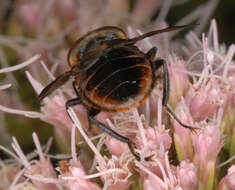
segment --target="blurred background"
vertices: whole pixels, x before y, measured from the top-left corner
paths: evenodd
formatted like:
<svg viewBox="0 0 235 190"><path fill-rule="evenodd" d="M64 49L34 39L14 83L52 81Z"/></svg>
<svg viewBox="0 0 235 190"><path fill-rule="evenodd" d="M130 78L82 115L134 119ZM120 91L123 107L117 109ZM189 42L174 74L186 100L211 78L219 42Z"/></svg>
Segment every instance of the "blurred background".
<svg viewBox="0 0 235 190"><path fill-rule="evenodd" d="M215 18L217 23L219 36L219 42L228 45L235 42L235 0L126 0L22 0L0 0L0 69L18 64L26 60L39 53L52 73L56 76L69 68L66 63L67 52L72 43L82 35L91 30L104 25L113 25L121 27L126 30L128 26L145 31L149 31L154 28L158 28L163 23L170 25L174 25L194 23L201 23L195 32L199 37L203 31L207 31L211 19ZM8 89L0 91L0 105L21 110L39 111L40 107L35 101L37 96L25 75L25 70L29 70L33 77L42 83L44 86L51 81L47 74L39 63L35 63L25 68L11 73L4 74L0 74L0 85L11 83L12 87ZM54 135L54 130L52 126L38 119L32 119L20 116L5 113L0 110L0 144L9 147L11 142L11 136L15 136L27 153L34 148L32 141L32 132L35 131L39 136L42 144L46 143L49 137ZM0 158L6 157L0 150ZM56 145L54 151L58 148Z"/></svg>

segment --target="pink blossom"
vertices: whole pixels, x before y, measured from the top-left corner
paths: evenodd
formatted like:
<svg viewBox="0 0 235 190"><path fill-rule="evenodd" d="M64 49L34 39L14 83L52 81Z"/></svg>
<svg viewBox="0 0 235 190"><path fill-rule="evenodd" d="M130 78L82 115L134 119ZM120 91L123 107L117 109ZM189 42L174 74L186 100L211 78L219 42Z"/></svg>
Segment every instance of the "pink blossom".
<svg viewBox="0 0 235 190"><path fill-rule="evenodd" d="M59 15L61 19L66 20L70 22L74 19L76 18L76 10L77 12L76 5L76 1L72 0L67 0L65 1L61 0L57 0L54 4L55 11L58 11Z"/></svg>
<svg viewBox="0 0 235 190"><path fill-rule="evenodd" d="M21 149L16 139L14 137L13 140L12 146L15 151L19 157L21 162L22 162L26 170L24 173L25 177L26 175L38 189L52 190L56 190L59 188L53 183L56 183L56 172L49 159L45 158L44 154L43 154L41 146L37 136L34 132L33 135L34 140L40 159L41 160L37 161L29 162L24 154Z"/></svg>
<svg viewBox="0 0 235 190"><path fill-rule="evenodd" d="M186 185L180 182L180 178L178 178L178 176L176 168L172 165L170 165L168 156L168 152L166 152L164 156L164 160L161 162L157 159L153 159L153 164L157 165L159 168L159 172L161 173L155 173L157 172L151 170L151 168L148 168L140 163L137 163L136 161L137 168L138 166L141 170L141 173L145 173L146 174L142 175L144 179L143 187L148 190L155 189L167 190L170 189L183 189L183 185Z"/></svg>
<svg viewBox="0 0 235 190"><path fill-rule="evenodd" d="M113 170L113 172L109 174L105 174L101 176L101 178L104 184L108 190L113 190L128 189L131 183L129 180L130 175L131 177L131 172L129 166L131 160L133 160L132 156L131 159L129 155L130 154L122 154L120 157L112 156L112 158L108 159L109 158L105 157L105 162L100 162L102 161L98 160L98 164L97 169L99 172L104 172L109 170Z"/></svg>
<svg viewBox="0 0 235 190"><path fill-rule="evenodd" d="M43 115L42 119L47 122L59 128L63 128L65 130L71 131L72 123L72 122L67 112L66 113L65 104L66 102L64 98L60 96L55 96L50 99L45 100L45 104L41 109L41 113L42 111ZM84 114L80 116L81 118L81 122L84 121L84 125L88 126L87 119L83 119L82 121L82 118L87 118L87 115L85 110L82 105L81 107L79 105L75 107L79 110L79 113Z"/></svg>
<svg viewBox="0 0 235 190"><path fill-rule="evenodd" d="M219 107L223 104L224 100L224 96L223 92L219 89L220 84L215 80L210 80L206 86L202 86L199 90L195 90L191 88L186 97L186 102L188 105L191 113L194 120L198 122L206 119L214 113L216 113Z"/></svg>
<svg viewBox="0 0 235 190"><path fill-rule="evenodd" d="M20 165L15 163L5 163L2 161L0 161L0 178L1 180L0 189L9 189L10 185L12 184L14 180L17 176L17 175L20 171ZM26 179L22 176L19 176L21 177L17 180L16 184L23 182Z"/></svg>
<svg viewBox="0 0 235 190"><path fill-rule="evenodd" d="M55 131L56 137L60 139L57 144L59 144L61 149L67 152L70 146L69 140L72 127L72 122L66 110L65 105L65 99L61 96L53 96L55 97L45 99L44 101L45 105L41 107L41 111L44 115L40 118L50 124L51 124L56 128ZM81 123L85 129L88 129L88 121L87 112L85 108L81 105L78 105L74 107L75 112L77 113ZM82 140L81 136L77 134L77 140Z"/></svg>
<svg viewBox="0 0 235 190"><path fill-rule="evenodd" d="M199 173L200 178L199 179L199 184L201 184L200 189L206 188L207 187L208 189L212 189L214 183L215 171L216 163L218 154L220 151L222 147L222 137L220 132L218 128L214 125L208 125L208 124L204 126L203 125L202 129L198 135L193 137L193 141L194 149L195 152L193 162L200 168Z"/></svg>
<svg viewBox="0 0 235 190"><path fill-rule="evenodd" d="M228 172L226 176L224 177L223 177L218 186L218 190L234 190L235 188L235 165L232 165L228 170Z"/></svg>
<svg viewBox="0 0 235 190"><path fill-rule="evenodd" d="M149 127L145 129L144 130L145 135L147 140L147 146L145 151L156 152L156 155L159 157L164 156L165 152L169 150L171 146L172 141L170 136L169 135L169 130L166 130L164 126L158 126L153 128ZM136 140L136 145L138 149L142 149L140 148L143 147L143 142L141 137L139 136L141 135L137 135Z"/></svg>
<svg viewBox="0 0 235 190"><path fill-rule="evenodd" d="M154 180L154 178L150 176L151 177L149 177L144 180L143 189L146 190L155 190L153 189L162 190L166 190L166 188L162 187L162 185L160 183L159 184L157 180Z"/></svg>
<svg viewBox="0 0 235 190"><path fill-rule="evenodd" d="M106 141L105 143L108 149L111 154L116 156L118 157L122 155L122 153L128 150L128 146L127 144L120 141L112 137L108 136L106 137Z"/></svg>
<svg viewBox="0 0 235 190"><path fill-rule="evenodd" d="M63 180L65 181L64 186L72 190L78 190L76 189L83 190L99 190L100 188L99 186L94 183L90 182L89 180L85 178L86 174L86 173L81 165L79 161L75 162L71 160L70 162L64 161L60 162L60 166L58 169L59 173L60 171L60 175L59 177Z"/></svg>
<svg viewBox="0 0 235 190"><path fill-rule="evenodd" d="M224 147L225 147L230 151L230 155L233 156L235 152L234 149L235 148L230 146L234 146L235 138L234 139L235 133L234 127L235 119L235 90L234 92L235 86L235 77L230 76L229 78L228 76L228 84L227 86L228 90L224 99L223 110L223 117L221 123L221 131L225 134L227 138L226 138Z"/></svg>
<svg viewBox="0 0 235 190"><path fill-rule="evenodd" d="M174 120L173 122L174 132L174 139L177 156L179 161L186 160L192 160L193 156L193 149L191 135L192 137L192 131L181 126L178 122ZM176 105L175 113L177 113L177 117L181 120L180 121L187 125L192 126L194 127L192 117L188 109L188 108L183 99L181 99L183 100Z"/></svg>
<svg viewBox="0 0 235 190"><path fill-rule="evenodd" d="M194 162L197 163L202 163L203 165L207 165L208 162L211 161L215 162L218 154L222 147L222 137L220 132L219 129L212 125L205 125L207 126L203 126L203 127L198 135L193 136L193 144L195 149Z"/></svg>
<svg viewBox="0 0 235 190"><path fill-rule="evenodd" d="M176 105L181 99L181 97L185 95L189 87L189 79L186 73L185 72L186 70L184 61L180 59L173 55L173 56L169 58L168 63L168 68L170 80L171 81L170 96L169 102L172 107L174 108Z"/></svg>
<svg viewBox="0 0 235 190"><path fill-rule="evenodd" d="M53 126L56 140L60 147L65 151L70 153L70 143L71 145L71 155L48 155L48 146L42 148L35 134L33 136L37 151L32 155L25 155L14 138L12 145L17 155L11 153L17 166L23 165L21 172L19 167L14 171L3 171L3 176L10 180L11 185L7 184L6 189L19 189L18 185L30 184L31 189L53 189L92 190L109 189L114 190L142 188L148 190L156 189L163 190L212 190L219 183L219 190L234 189L234 165L230 169L220 182L218 178L220 156L219 153L222 148L232 156L234 155L234 124L235 118L234 81L234 58L235 45L225 48L219 44L216 24L213 20L209 30L208 38L204 33L202 39L192 32L185 36L184 41L172 40L174 33L168 33L143 40L135 45L146 53L152 46L157 46L158 50L156 57L165 59L169 69L171 88L169 104L173 107L174 112L183 123L200 129L196 135L189 130L184 128L175 121L170 119L162 107L162 68L156 71L157 83L147 101L137 109L133 109L126 112L109 114L101 111L95 118L120 134L130 139L133 144L134 151L141 156L140 162L136 160L130 152L127 144L105 134L98 135L100 131L97 126L92 126L92 130L87 132L89 125L86 109L81 105L76 105L68 111L70 115L66 112L65 105L67 100L76 97L74 91L65 85L44 99L41 108L41 113L24 111L10 108L0 105L0 109L5 112L39 118ZM10 27L14 28L14 23L18 28L14 32L26 32L31 37L14 36L6 35L0 38L0 43L5 45L16 51L21 58L27 58L34 51L43 51L46 63L54 64L47 67L42 64L50 78L56 78L53 74L59 71L63 72L69 69L67 65L56 67L66 61L63 52L67 52L70 42L77 40L81 35L99 26L108 25L126 26L146 26L155 12L161 7L158 18L142 31L152 31L169 25L164 21L171 6L176 3L171 0L162 1L152 0L135 0L131 11L127 0L108 0L105 5L102 1L88 0L84 1L68 0L41 1L42 3L32 3L23 0L16 3L16 7L13 11ZM207 3L194 10L191 14L178 22L185 24L198 20L199 26L195 26L197 33L201 30L218 0L209 0ZM0 73L10 72L18 70L37 60L37 56L22 64L1 69ZM32 75L36 78L46 77L45 73L41 71L41 66L31 65ZM43 87L26 72L37 93L41 91ZM50 157L54 157L59 160L58 174L50 161ZM130 37L142 33L129 28ZM4 62L5 49L0 54L1 63ZM4 89L8 93L5 89L10 86L1 84L0 89ZM23 22L22 26L14 20ZM150 160L145 160L146 156L150 156ZM221 137L225 137L224 145ZM3 79L4 84L10 83ZM13 176L13 172L20 172ZM34 159L35 154L39 159ZM10 81L13 87L14 82Z"/></svg>
<svg viewBox="0 0 235 190"><path fill-rule="evenodd" d="M37 29L39 22L40 16L39 18L41 8L39 3L38 3L33 2L29 3L20 4L20 5L18 9L18 15L21 20L25 23L27 27L34 31Z"/></svg>
<svg viewBox="0 0 235 190"><path fill-rule="evenodd" d="M40 180L41 176L43 178L56 178L56 175L54 167L52 165L49 160L46 160L42 161L38 161L40 162L35 161L35 163L31 165L27 169L25 172L25 175L33 179L31 179L34 185L39 189L52 190L56 190L58 189L55 184L52 184L47 182L43 180ZM37 178L34 178L34 176L38 176L38 180Z"/></svg>
<svg viewBox="0 0 235 190"><path fill-rule="evenodd" d="M178 166L176 170L177 170L177 178L181 187L185 190L192 190L196 189L196 187L198 183L198 179L197 168L194 164L189 162L190 161L182 161L179 166Z"/></svg>

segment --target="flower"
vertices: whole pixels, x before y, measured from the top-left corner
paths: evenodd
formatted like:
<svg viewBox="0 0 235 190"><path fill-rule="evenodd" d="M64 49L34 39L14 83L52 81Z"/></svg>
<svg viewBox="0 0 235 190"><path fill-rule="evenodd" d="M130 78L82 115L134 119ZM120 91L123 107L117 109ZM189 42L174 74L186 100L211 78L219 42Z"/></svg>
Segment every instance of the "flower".
<svg viewBox="0 0 235 190"><path fill-rule="evenodd" d="M184 160L183 160L177 168L177 178L181 187L185 190L191 190L196 189L198 182L198 177L197 168L195 164L188 162L190 161Z"/></svg>
<svg viewBox="0 0 235 190"><path fill-rule="evenodd" d="M176 104L180 101L182 96L186 96L185 95L188 90L190 83L189 84L189 79L186 73L185 72L186 70L184 60L181 60L174 55L169 57L168 69L169 71L169 76L171 80L170 96L169 101L170 105L174 108L175 108Z"/></svg>
<svg viewBox="0 0 235 190"><path fill-rule="evenodd" d="M112 172L102 175L101 178L103 182L105 187L108 189L112 189L116 190L123 189L128 189L131 182L130 183L129 179L132 174L129 168L130 167L129 165L133 158L130 158L128 155L124 154L123 155L118 158L119 157L114 156L113 155L111 159L107 159L109 158L105 157L105 162L98 161L98 163L97 170L102 173L103 172L108 172L109 170Z"/></svg>
<svg viewBox="0 0 235 190"><path fill-rule="evenodd" d="M194 148L195 152L193 160L194 164L198 166L199 170L199 189L203 189L204 188L209 189L213 189L215 171L216 163L218 155L222 147L222 137L219 131L219 129L214 126L209 125L205 125L207 126L204 126L199 135L194 137L193 140Z"/></svg>
<svg viewBox="0 0 235 190"><path fill-rule="evenodd" d="M235 135L234 64L235 45L227 47L219 44L216 23L213 19L208 33L202 34L202 38L198 35L204 26L218 0L210 0L178 22L186 24L197 20L200 25L195 25L185 37L185 41L179 41L174 33L166 33L145 39L135 44L142 52L146 53L153 47L157 47L158 51L155 59L161 58L165 60L169 71L170 85L170 92L169 105L179 120L184 124L197 128L196 134L184 127L174 119L170 119L162 103L163 95L163 72L161 67L155 73L157 78L155 86L145 103L138 107L122 113L106 113L102 111L94 117L120 135L118 140L88 122L87 109L81 104L65 110L66 101L77 97L69 82L49 95L43 100L40 112L34 112L10 108L7 102L0 106L1 111L33 118L39 118L53 126L56 141L62 151L69 154L52 155L48 153L51 142L42 147L35 132L33 138L36 150L26 156L14 137L12 146L16 154L1 146L0 148L9 154L14 159L1 161L0 175L9 181L0 184L0 188L15 190L22 189L78 189L89 190L110 189L129 189L192 190L233 189L234 169ZM97 27L105 25L117 25L127 29L127 35L131 38L145 32L169 26L164 20L171 6L179 2L167 1L157 4L155 0L135 0L130 9L129 1L119 0L110 0L106 2L89 0L81 1L69 0L65 2L59 1L43 1L31 3L26 1L17 2L9 23L9 30L19 37L7 34L0 37L0 45L8 46L0 52L0 59L4 66L0 70L0 74L5 73L5 77L0 85L0 89L8 101L17 99L8 91L15 86L14 80L20 84L21 80L15 80L11 72L27 67L26 75L36 92L40 93L44 87L41 83L47 84L55 79L57 75L71 69L65 64L68 47L79 37ZM20 59L26 59L31 56L26 62L15 66L9 66L8 62L12 63L8 54L9 48L14 50ZM147 26L156 9L160 9L158 18L153 22L151 26ZM41 55L32 56L36 52L40 51ZM132 27L143 27L141 31ZM10 171L13 167L17 166L14 171ZM228 171L225 175L222 171ZM206 10L204 15L202 10ZM130 152L130 143L132 148Z"/></svg>
<svg viewBox="0 0 235 190"><path fill-rule="evenodd" d="M186 98L186 101L189 106L190 112L191 113L194 120L198 122L206 119L214 113L218 111L218 109L223 103L223 99L224 94L220 91L219 87L220 85L218 82L214 81L209 81L207 85L204 87L202 87L198 90L192 90L187 93L189 93ZM192 98L191 99L190 101L187 97L188 97Z"/></svg>
<svg viewBox="0 0 235 190"><path fill-rule="evenodd" d="M127 144L120 141L112 137L108 136L106 137L106 141L105 143L108 149L111 154L116 156L119 157L123 154L122 153L128 150L128 146Z"/></svg>
<svg viewBox="0 0 235 190"><path fill-rule="evenodd" d="M9 189L10 186L16 177L16 176L20 171L20 166L19 164L11 163L6 163L2 161L0 163L0 178L2 183L0 185L0 189ZM24 181L24 177L21 176L20 179L18 179L17 183L22 183L20 182Z"/></svg>
<svg viewBox="0 0 235 190"><path fill-rule="evenodd" d="M49 159L45 158L37 136L34 132L33 137L40 159L39 161L29 162L24 154L21 149L16 139L14 137L13 140L12 146L18 156L17 160L21 162L24 166L25 168L24 175L31 179L32 183L36 188L40 189L51 190L55 190L59 189L55 183L57 182L56 177L56 172ZM15 181L12 182L16 183ZM11 187L13 188L12 184Z"/></svg>
<svg viewBox="0 0 235 190"><path fill-rule="evenodd" d="M85 180L86 174L81 165L77 160L77 162L71 161L69 164L65 159L64 161L60 161L60 167L57 169L60 173L59 179L65 180L65 187L72 190L78 190L76 189L83 190L98 190L100 189L98 185L89 181L90 180L86 179Z"/></svg>
<svg viewBox="0 0 235 190"><path fill-rule="evenodd" d="M177 157L179 161L186 160L192 160L194 152L193 151L192 138L192 134L190 130L183 127L176 121L174 119L173 123L174 131L174 141L177 154ZM175 112L176 112L179 119L185 124L190 126L194 126L192 117L189 111L187 106L184 101L184 99L183 99L176 105Z"/></svg>
<svg viewBox="0 0 235 190"><path fill-rule="evenodd" d="M36 31L38 29L40 21L40 16L39 18L40 12L40 4L38 3L33 2L29 3L23 3L19 4L19 8L17 12L18 17L22 22L23 23L30 29L34 31Z"/></svg>
<svg viewBox="0 0 235 190"><path fill-rule="evenodd" d="M235 189L235 184L234 180L235 176L235 165L231 166L228 170L228 172L226 176L224 177L223 178L220 182L218 188L218 190L220 190Z"/></svg>

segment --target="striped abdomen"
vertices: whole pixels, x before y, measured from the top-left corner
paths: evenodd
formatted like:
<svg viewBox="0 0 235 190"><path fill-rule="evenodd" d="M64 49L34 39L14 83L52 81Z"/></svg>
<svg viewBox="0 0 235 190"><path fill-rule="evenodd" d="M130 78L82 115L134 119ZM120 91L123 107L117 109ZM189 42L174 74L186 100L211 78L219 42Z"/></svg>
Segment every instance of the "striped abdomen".
<svg viewBox="0 0 235 190"><path fill-rule="evenodd" d="M148 60L143 53L133 46L129 47L122 47L114 48L107 50L105 50L96 63L91 66L86 72L82 74L80 82L80 86L86 104L90 105L96 108L108 111L125 111L133 107L137 106L144 101L149 94L153 85L153 75L151 65Z"/></svg>

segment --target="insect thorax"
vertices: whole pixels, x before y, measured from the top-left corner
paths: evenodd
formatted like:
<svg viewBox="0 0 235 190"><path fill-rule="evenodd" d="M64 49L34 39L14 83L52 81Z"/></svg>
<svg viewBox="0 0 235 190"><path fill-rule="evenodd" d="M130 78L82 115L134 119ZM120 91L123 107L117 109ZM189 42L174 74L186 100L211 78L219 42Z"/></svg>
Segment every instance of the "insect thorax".
<svg viewBox="0 0 235 190"><path fill-rule="evenodd" d="M106 26L108 27L103 27L90 32L75 42L73 46L70 50L68 56L68 62L70 66L75 66L73 65L80 64L81 59L87 59L87 57L91 56L95 57L95 55L99 54L99 52L106 48L105 41L116 39L124 39L127 37L125 33L120 28L116 27Z"/></svg>

